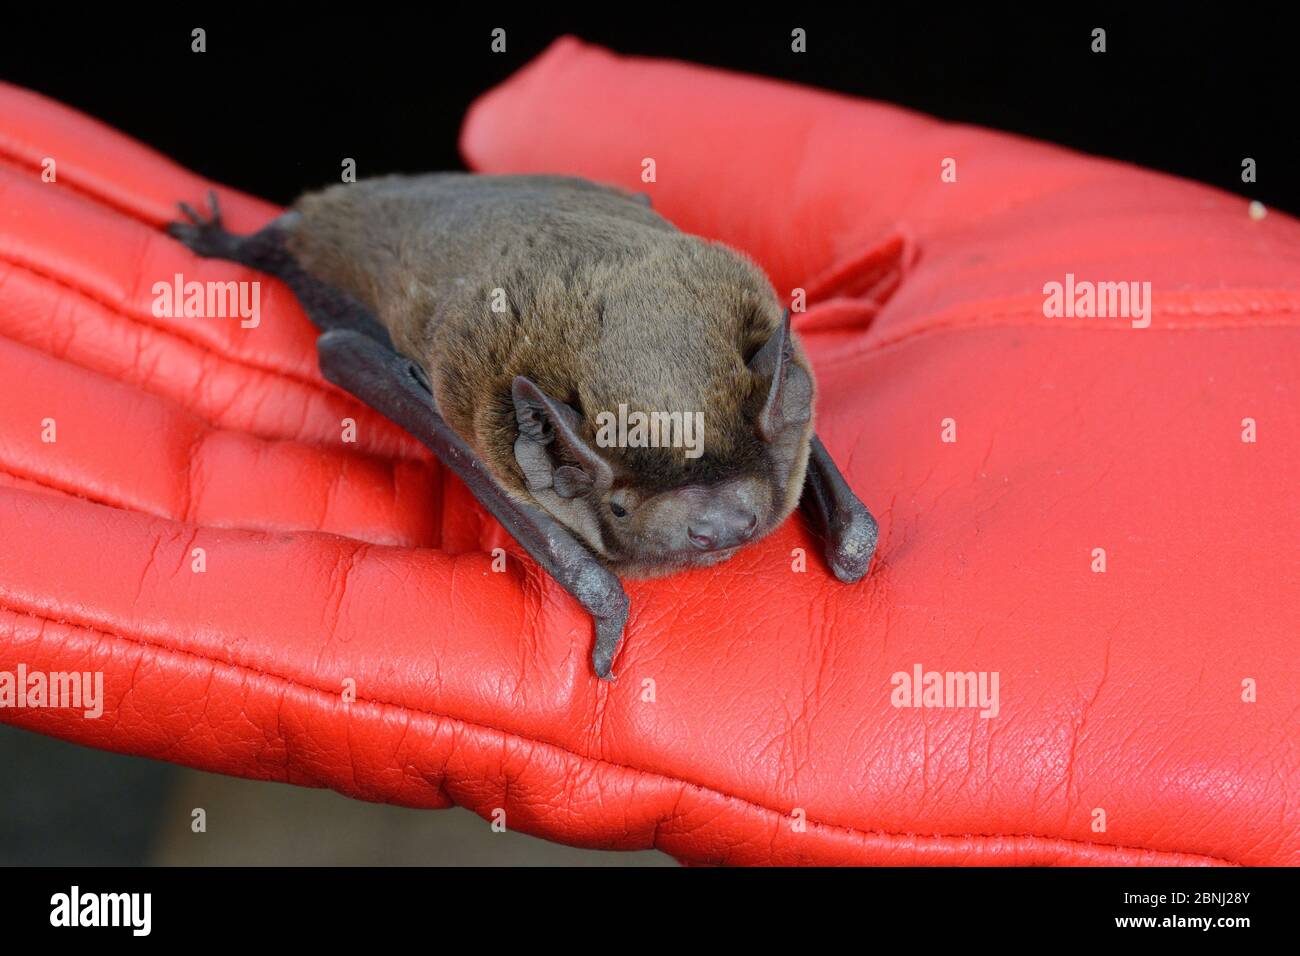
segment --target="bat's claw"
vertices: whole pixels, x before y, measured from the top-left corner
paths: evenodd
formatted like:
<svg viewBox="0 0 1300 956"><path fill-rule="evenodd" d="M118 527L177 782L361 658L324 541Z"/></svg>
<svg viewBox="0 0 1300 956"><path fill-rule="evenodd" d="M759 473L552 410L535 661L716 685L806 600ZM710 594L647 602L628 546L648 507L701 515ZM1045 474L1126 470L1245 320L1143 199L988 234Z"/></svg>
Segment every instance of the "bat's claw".
<svg viewBox="0 0 1300 956"><path fill-rule="evenodd" d="M196 210L186 202L182 201L177 204L180 211L193 225L202 225L205 221Z"/></svg>
<svg viewBox="0 0 1300 956"><path fill-rule="evenodd" d="M612 673L613 661L621 642L624 620L611 621L607 619L595 618L596 632L596 641L592 654L592 662L595 673L601 680L612 682L618 678Z"/></svg>
<svg viewBox="0 0 1300 956"><path fill-rule="evenodd" d="M867 508L856 501L857 507L846 508L835 516L836 520L827 542L826 558L835 576L844 583L856 583L866 574L875 551L878 539L878 524Z"/></svg>
<svg viewBox="0 0 1300 956"><path fill-rule="evenodd" d="M579 579L575 595L592 614L595 625L596 638L591 659L596 674L601 680L612 681L616 679L612 673L612 665L620 646L629 608L629 601L617 578L607 570L593 563L590 570Z"/></svg>
<svg viewBox="0 0 1300 956"><path fill-rule="evenodd" d="M617 682L617 675L612 674L612 659L606 659L593 652L593 666L597 676L601 680L612 684Z"/></svg>

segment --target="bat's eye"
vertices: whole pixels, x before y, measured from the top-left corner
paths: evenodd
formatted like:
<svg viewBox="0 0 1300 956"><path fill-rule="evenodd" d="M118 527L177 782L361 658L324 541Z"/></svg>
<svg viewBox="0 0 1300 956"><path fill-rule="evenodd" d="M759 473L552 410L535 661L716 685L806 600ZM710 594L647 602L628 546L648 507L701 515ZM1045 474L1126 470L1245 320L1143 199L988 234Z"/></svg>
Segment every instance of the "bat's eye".
<svg viewBox="0 0 1300 956"><path fill-rule="evenodd" d="M608 500L608 506L612 515L619 519L626 518L638 505L639 499L635 490L627 488L619 488L612 493Z"/></svg>

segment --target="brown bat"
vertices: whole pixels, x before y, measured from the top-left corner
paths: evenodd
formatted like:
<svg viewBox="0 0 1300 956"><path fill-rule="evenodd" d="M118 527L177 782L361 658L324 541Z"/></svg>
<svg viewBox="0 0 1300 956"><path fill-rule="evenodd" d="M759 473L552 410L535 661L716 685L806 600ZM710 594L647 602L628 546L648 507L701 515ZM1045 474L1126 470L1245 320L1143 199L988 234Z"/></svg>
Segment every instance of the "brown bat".
<svg viewBox="0 0 1300 956"><path fill-rule="evenodd" d="M209 218L180 203L187 222L170 223L168 231L200 255L234 260L286 281L321 332L318 347L323 374L423 440L519 542L595 618L594 670L609 680L629 606L617 576L649 576L720 561L779 526L803 498L826 538L829 567L846 584L864 576L876 546L877 524L846 484L813 429L814 378L770 283L755 264L727 246L682 233L635 195L571 177L445 174L383 177L306 194L285 214L254 235L238 236L224 230L214 194Z"/></svg>

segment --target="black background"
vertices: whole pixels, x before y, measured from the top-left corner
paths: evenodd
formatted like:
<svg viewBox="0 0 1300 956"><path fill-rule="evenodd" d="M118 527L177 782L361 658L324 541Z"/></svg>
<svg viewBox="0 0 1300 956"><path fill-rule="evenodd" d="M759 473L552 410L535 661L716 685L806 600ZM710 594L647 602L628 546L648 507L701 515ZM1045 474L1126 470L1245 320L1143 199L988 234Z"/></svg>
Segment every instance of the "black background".
<svg viewBox="0 0 1300 956"><path fill-rule="evenodd" d="M594 937L618 947L633 939L659 939L676 949L685 935L700 948L739 952L825 950L850 945L876 950L883 939L893 948L925 953L952 941L956 950L1027 950L1037 940L1080 942L1129 938L1131 945L1196 952L1209 943L1215 952L1258 951L1268 939L1293 938L1291 892L1293 869L1233 868L1206 871L1172 868L825 868L816 870L699 868L623 871L615 884L604 870L547 870L543 880L528 870L462 869L451 875L388 869L275 868L81 869L49 868L0 879L0 912L7 944L63 941L63 946L139 945L128 928L50 928L51 897L77 884L81 893L150 892L153 937L158 943L246 949L251 941L295 944L293 948L380 952L415 946L441 950L448 937L488 940L496 948L536 948L539 941ZM1125 894L1249 892L1247 903L1223 906L1124 903ZM1249 927L1175 928L1116 927L1116 917L1249 917Z"/></svg>
<svg viewBox="0 0 1300 956"><path fill-rule="evenodd" d="M216 13L198 8L161 14L121 12L98 23L72 14L40 23L11 18L0 38L0 77L60 99L136 136L200 173L285 204L304 190L337 180L341 157L357 157L361 174L458 168L457 134L465 109L476 95L501 81L566 32L626 53L673 57L776 77L900 104L945 118L1013 131L1191 177L1292 212L1300 212L1300 188L1293 171L1300 148L1296 41L1274 12L1256 5L1150 7L1139 13L1092 6L1065 13L914 5L906 11L862 7L762 12L765 6L736 6L726 15L691 5L628 3L577 12L560 7L428 9L398 15L376 4L333 8L352 12L324 17L303 6L295 18L276 16L271 8ZM790 29L798 25L808 30L808 53L790 52ZM209 52L190 53L190 30L205 27ZM1241 183L1241 160L1257 160L1259 182ZM490 31L507 29L507 53L490 52ZM1091 53L1091 30L1107 29L1107 53Z"/></svg>

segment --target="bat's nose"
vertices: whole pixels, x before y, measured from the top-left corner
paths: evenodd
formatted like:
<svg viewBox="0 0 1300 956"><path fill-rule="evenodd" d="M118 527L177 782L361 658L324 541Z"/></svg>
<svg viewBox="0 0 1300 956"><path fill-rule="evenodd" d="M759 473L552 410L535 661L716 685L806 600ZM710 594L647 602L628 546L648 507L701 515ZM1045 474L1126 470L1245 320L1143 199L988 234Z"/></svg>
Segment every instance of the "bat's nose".
<svg viewBox="0 0 1300 956"><path fill-rule="evenodd" d="M720 550L737 546L748 540L754 533L758 520L757 515L749 510L731 510L723 511L716 510L694 517L688 527L688 538L693 546L704 551Z"/></svg>

